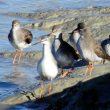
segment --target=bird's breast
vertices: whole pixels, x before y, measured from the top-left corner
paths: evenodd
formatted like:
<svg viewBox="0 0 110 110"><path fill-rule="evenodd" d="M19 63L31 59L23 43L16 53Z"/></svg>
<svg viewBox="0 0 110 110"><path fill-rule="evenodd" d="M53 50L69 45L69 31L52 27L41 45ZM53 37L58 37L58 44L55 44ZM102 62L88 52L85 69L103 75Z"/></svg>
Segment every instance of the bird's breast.
<svg viewBox="0 0 110 110"><path fill-rule="evenodd" d="M110 57L110 44L107 44L105 47L105 51Z"/></svg>

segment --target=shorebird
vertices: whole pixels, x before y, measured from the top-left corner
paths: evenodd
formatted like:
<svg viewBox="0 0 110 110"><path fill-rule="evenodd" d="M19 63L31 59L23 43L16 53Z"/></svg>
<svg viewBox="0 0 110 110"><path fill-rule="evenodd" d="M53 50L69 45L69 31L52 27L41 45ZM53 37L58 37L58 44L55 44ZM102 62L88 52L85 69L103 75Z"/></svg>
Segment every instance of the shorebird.
<svg viewBox="0 0 110 110"><path fill-rule="evenodd" d="M109 38L106 39L102 41L101 46L102 44L102 47L106 53L106 54L110 56L110 36L109 34Z"/></svg>
<svg viewBox="0 0 110 110"><path fill-rule="evenodd" d="M13 64L15 64L15 61L18 55L18 65L20 62L21 57L23 54L23 49L29 47L31 45L32 39L33 38L32 34L29 30L22 28L21 27L20 22L17 20L13 20L12 23L12 27L9 33L8 38L13 47L16 49L15 55L13 59Z"/></svg>
<svg viewBox="0 0 110 110"><path fill-rule="evenodd" d="M94 39L90 30L84 23L79 23L81 24L77 24L80 25L80 28L78 28L74 31L73 32L73 36L72 36L76 44L76 46L78 50L78 51L83 59L84 59L89 62L89 63L86 69L85 76L89 70L90 72L90 76L94 67L94 62L96 61L100 61L102 62L103 61L104 63L105 59L110 60L110 57L106 54L101 46L101 44L99 43Z"/></svg>
<svg viewBox="0 0 110 110"><path fill-rule="evenodd" d="M53 36L54 36L54 40L52 46L52 51L54 56L57 61L58 65L62 70L62 77L65 77L70 71L71 73L74 67L74 62L78 60L79 57L76 53L75 49L71 46L65 41L63 40L62 35L62 27L57 25L55 25L54 27L53 25L52 31L50 35ZM63 72L64 67L65 68L69 68L69 70L65 72Z"/></svg>
<svg viewBox="0 0 110 110"><path fill-rule="evenodd" d="M42 80L46 80L45 79L53 81L52 80L57 76L58 72L58 68L57 63L53 55L51 49L51 45L50 38L47 34L47 36L42 36L40 41L43 45L42 57L39 61L37 67L38 72ZM43 83L41 82L40 97L42 97L43 93ZM52 89L51 84L50 84L48 88L48 92L50 93L51 89Z"/></svg>

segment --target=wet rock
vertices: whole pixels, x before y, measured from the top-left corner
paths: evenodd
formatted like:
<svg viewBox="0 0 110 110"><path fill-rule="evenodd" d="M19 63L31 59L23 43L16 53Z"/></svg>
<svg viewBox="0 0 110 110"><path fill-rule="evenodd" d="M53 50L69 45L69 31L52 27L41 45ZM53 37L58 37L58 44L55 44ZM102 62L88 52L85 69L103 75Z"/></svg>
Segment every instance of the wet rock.
<svg viewBox="0 0 110 110"><path fill-rule="evenodd" d="M25 52L23 56L23 57L31 59L37 59L37 60L41 58L41 52L37 52L33 51L34 52ZM13 57L15 53L13 52L2 52L1 54L0 52L0 56L8 58L12 58Z"/></svg>

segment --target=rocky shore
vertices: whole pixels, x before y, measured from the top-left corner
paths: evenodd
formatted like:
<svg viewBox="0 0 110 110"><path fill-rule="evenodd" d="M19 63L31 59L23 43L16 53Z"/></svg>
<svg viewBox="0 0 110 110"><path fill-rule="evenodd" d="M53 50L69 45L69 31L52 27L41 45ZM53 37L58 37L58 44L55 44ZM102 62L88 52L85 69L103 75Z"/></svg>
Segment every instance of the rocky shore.
<svg viewBox="0 0 110 110"><path fill-rule="evenodd" d="M98 38L107 37L109 33L110 13L109 15L110 11L110 8L94 7L90 7L86 9L72 10L64 10L50 11L44 12L28 13L5 13L5 15L12 16L26 17L31 18L36 20L37 21L29 24L24 25L27 27L37 28L46 29L52 29L50 28L54 25L64 25L64 30L68 31L72 31L76 26L78 22L82 22L82 21L86 22L86 24L90 26L92 29L95 36L96 37Z"/></svg>
<svg viewBox="0 0 110 110"><path fill-rule="evenodd" d="M26 91L22 94L17 94L16 96L10 97L7 98L1 101L0 104L4 104L12 106L8 108L12 109L16 106L26 106L27 108L41 110L43 109L48 110L100 110L109 110L110 108L110 63L108 63L103 65L101 64L97 64L94 69L93 74L90 76L85 77L84 73L85 71L85 63L82 68L75 69L75 71L65 78L58 78L53 81L53 89L51 93L49 94L45 94L44 98L39 99L39 87L35 87L35 89L31 91ZM28 17L36 20L37 21L30 24L26 24L23 26L27 27L43 29L49 31L50 31L53 25L62 25L64 26L63 31L64 29L64 37L67 41L68 37L68 32L70 32L74 29L75 29L77 24L80 22L84 21L88 25L91 27L93 34L95 38L96 39L100 41L108 37L110 33L110 8L92 7L90 7L86 9L74 10L66 10L50 11L46 12L26 13L5 13L5 15L10 16ZM41 52L27 52L23 55L27 58L34 58L39 59L41 56ZM0 55L3 57L12 57L14 53L8 52L2 52ZM45 84L45 88L47 88L48 84ZM81 67L81 64L80 60L78 65L80 65ZM39 108L41 107L42 109Z"/></svg>
<svg viewBox="0 0 110 110"><path fill-rule="evenodd" d="M62 79L56 79L53 83L53 89L51 93L49 94L46 93L46 89L48 85L49 84L45 84L45 95L43 98L39 99L39 87L34 89L34 90L27 92L26 92L23 94L19 94L15 96L7 98L6 99L1 101L0 103L3 104L10 105L12 109L13 108L17 106L23 106L34 110L34 109L38 108L36 109L41 110L39 109L43 104L44 109L47 110L66 110L64 109L71 110L73 109L78 110L100 110L109 110L110 106L110 93L109 95L110 89L110 68L110 64L107 64L103 65L96 65L94 69L93 73L91 76L87 75L87 76L84 75L85 69L85 67L84 67L77 69L67 77ZM43 108L41 109L42 110Z"/></svg>

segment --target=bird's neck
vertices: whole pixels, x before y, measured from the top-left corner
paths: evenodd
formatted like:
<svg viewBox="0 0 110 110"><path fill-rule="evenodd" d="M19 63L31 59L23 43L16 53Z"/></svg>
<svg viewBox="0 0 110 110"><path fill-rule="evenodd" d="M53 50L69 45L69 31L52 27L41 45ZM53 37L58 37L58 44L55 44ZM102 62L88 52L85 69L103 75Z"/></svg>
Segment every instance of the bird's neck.
<svg viewBox="0 0 110 110"><path fill-rule="evenodd" d="M55 51L57 51L57 50L59 47L61 43L60 42L59 38L56 39L54 36L53 46Z"/></svg>
<svg viewBox="0 0 110 110"><path fill-rule="evenodd" d="M14 32L20 29L20 26L17 26L12 28L13 32Z"/></svg>
<svg viewBox="0 0 110 110"><path fill-rule="evenodd" d="M48 60L51 56L52 58L51 46L51 44L46 45L45 43L43 46L43 56L44 58L48 58Z"/></svg>
<svg viewBox="0 0 110 110"><path fill-rule="evenodd" d="M74 36L73 39L74 37L74 42L77 43L80 37L80 34L77 32L75 32L73 36Z"/></svg>

